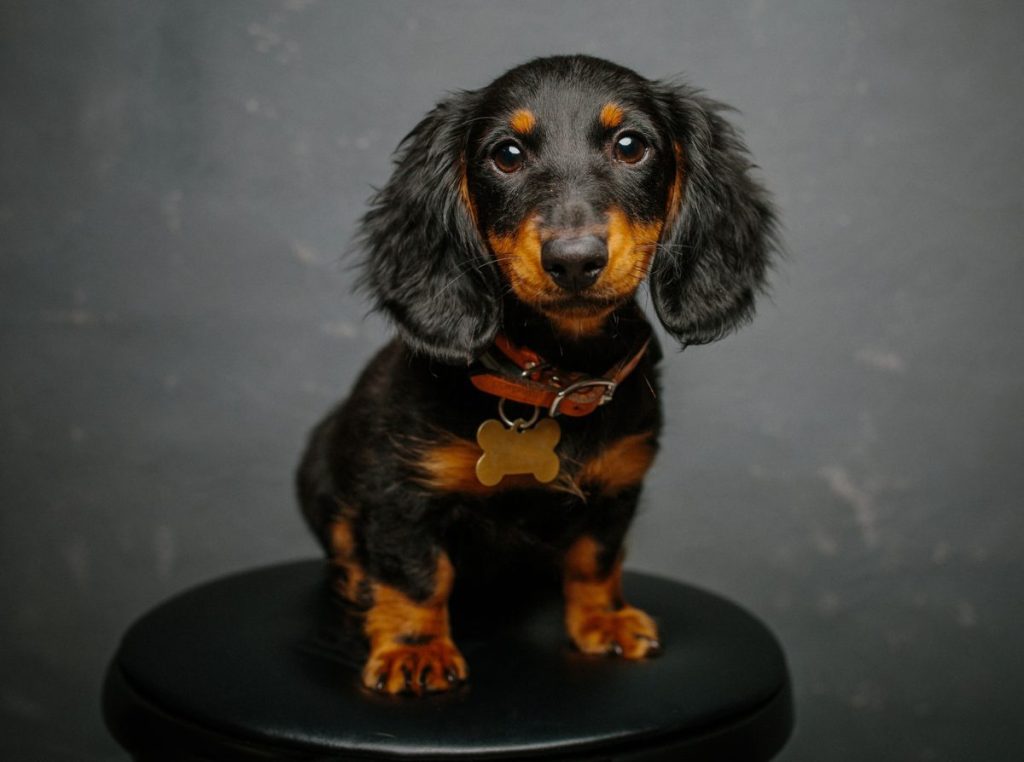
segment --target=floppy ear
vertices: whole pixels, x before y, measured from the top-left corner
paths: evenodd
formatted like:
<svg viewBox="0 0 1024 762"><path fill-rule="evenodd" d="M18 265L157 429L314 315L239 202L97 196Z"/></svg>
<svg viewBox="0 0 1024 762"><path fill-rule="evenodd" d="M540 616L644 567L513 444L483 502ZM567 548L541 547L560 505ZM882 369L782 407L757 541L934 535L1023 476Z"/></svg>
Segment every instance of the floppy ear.
<svg viewBox="0 0 1024 762"><path fill-rule="evenodd" d="M664 327L685 346L716 341L752 318L755 296L763 287L771 256L777 251L775 212L765 189L749 175L752 167L744 141L720 114L729 107L708 99L689 86L655 83L655 96L675 149L676 177L666 228L650 269L651 300Z"/></svg>
<svg viewBox="0 0 1024 762"><path fill-rule="evenodd" d="M431 111L401 142L395 154L395 167L390 180L371 198L371 207L361 221L360 236L365 255L360 285L370 291L376 306L394 322L402 338L416 351L449 363L468 362L490 344L500 324L497 274L477 229L465 184L464 159L475 92L457 94Z"/></svg>

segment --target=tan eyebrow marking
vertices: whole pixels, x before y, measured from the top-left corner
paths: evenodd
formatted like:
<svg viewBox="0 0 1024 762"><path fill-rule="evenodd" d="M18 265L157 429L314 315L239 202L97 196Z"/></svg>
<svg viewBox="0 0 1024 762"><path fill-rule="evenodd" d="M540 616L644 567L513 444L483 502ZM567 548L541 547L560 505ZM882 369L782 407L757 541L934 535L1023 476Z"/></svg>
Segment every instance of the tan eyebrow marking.
<svg viewBox="0 0 1024 762"><path fill-rule="evenodd" d="M536 125L536 118L531 110L523 108L514 112L510 119L510 124L513 130L517 133L523 135L531 133Z"/></svg>
<svg viewBox="0 0 1024 762"><path fill-rule="evenodd" d="M599 118L601 125L608 129L612 129L619 126L622 122L624 118L624 112L621 106L614 102L608 102L602 107Z"/></svg>

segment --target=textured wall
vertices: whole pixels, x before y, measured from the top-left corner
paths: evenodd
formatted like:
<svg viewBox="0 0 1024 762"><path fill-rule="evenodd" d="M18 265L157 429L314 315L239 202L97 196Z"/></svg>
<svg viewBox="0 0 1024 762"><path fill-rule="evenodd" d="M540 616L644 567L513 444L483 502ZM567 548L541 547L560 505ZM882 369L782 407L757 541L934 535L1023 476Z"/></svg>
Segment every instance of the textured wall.
<svg viewBox="0 0 1024 762"><path fill-rule="evenodd" d="M1024 625L1021 431L1024 372L1021 347L1024 6L1011 2L591 2L587 3L25 2L0 3L0 753L5 759L120 759L99 720L97 696L102 670L125 626L144 609L179 589L225 572L315 553L293 504L290 474L306 430L346 388L387 331L348 290L352 276L341 258L371 185L383 182L395 143L446 89L480 86L515 63L540 54L580 51L608 57L654 77L681 72L742 111L736 118L782 208L790 254L754 326L719 344L666 358L668 437L633 537L632 565L700 583L739 600L772 624L787 647L797 687L799 727L783 761L1018 759Z"/></svg>

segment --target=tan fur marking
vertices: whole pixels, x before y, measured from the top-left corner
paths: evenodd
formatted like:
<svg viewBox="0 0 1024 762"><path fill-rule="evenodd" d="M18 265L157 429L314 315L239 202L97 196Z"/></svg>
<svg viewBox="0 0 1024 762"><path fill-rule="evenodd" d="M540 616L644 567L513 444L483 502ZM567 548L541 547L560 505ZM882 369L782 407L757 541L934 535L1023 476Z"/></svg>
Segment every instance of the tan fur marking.
<svg viewBox="0 0 1024 762"><path fill-rule="evenodd" d="M364 630L370 642L370 654L362 673L363 685L389 693L413 692L418 693L448 690L452 684L451 679L464 680L468 674L466 663L451 639L447 604L454 580L454 569L446 554L439 553L435 572L434 589L426 601L415 601L393 587L377 582L371 585L374 601L365 618Z"/></svg>
<svg viewBox="0 0 1024 762"><path fill-rule="evenodd" d="M649 222L634 222L620 209L612 208L608 213L609 224L608 245L608 263L596 285L622 296L628 295L636 289L646 276L649 264L656 248L663 226L662 219Z"/></svg>
<svg viewBox="0 0 1024 762"><path fill-rule="evenodd" d="M345 599L354 603L358 602L360 588L366 577L365 573L355 556L355 541L349 518L343 517L332 523L329 529L330 563L344 571L344 575L336 577L334 581L336 592Z"/></svg>
<svg viewBox="0 0 1024 762"><path fill-rule="evenodd" d="M601 546L593 537L585 536L575 542L567 552L564 562L564 587L567 621L570 633L575 629L574 622L596 610L611 611L621 605L622 600L621 577L621 559L617 559L611 571L604 577L599 576L598 556L602 550Z"/></svg>
<svg viewBox="0 0 1024 762"><path fill-rule="evenodd" d="M605 104L602 108L599 116L599 120L602 126L608 129L613 129L619 126L622 122L624 118L624 112L621 106L613 101Z"/></svg>
<svg viewBox="0 0 1024 762"><path fill-rule="evenodd" d="M483 496L510 489L544 488L565 490L565 486L559 481L542 485L528 474L506 476L495 486L485 486L479 480L476 473L476 464L483 452L476 443L461 438L451 437L440 443L422 450L415 463L418 473L415 479L418 484L434 491L457 493L476 496Z"/></svg>
<svg viewBox="0 0 1024 762"><path fill-rule="evenodd" d="M576 339L597 334L601 329L609 314L613 311L615 307L608 307L592 314L582 315L564 315L552 313L546 315L558 333L569 338Z"/></svg>
<svg viewBox="0 0 1024 762"><path fill-rule="evenodd" d="M475 466L482 454L481 448L474 442L459 438L450 438L442 443L423 450L416 464L420 473L415 480L423 486L436 491L478 495L491 494L496 488L485 487L476 476Z"/></svg>
<svg viewBox="0 0 1024 762"><path fill-rule="evenodd" d="M541 262L541 240L536 219L527 216L513 236L502 236L489 231L488 241L499 265L516 295L525 303L535 303L539 296L550 289L548 275L544 272Z"/></svg>
<svg viewBox="0 0 1024 762"><path fill-rule="evenodd" d="M684 174L684 159L681 147L679 143L674 143L675 167L675 175L669 191L666 213L666 220L665 227L668 228L674 223L681 210Z"/></svg>
<svg viewBox="0 0 1024 762"><path fill-rule="evenodd" d="M393 587L377 582L371 584L374 602L366 616L365 631L371 642L371 648L386 642L390 642L403 635L418 636L447 636L449 632L447 613L447 603L454 579L454 568L445 553L439 553L435 574L435 587L428 599L421 602L414 601Z"/></svg>
<svg viewBox="0 0 1024 762"><path fill-rule="evenodd" d="M439 491L481 494L490 491L480 483L475 474L475 464L483 452L476 443L460 438L453 438L443 443L424 450L417 461L417 466L421 473L417 480L421 485Z"/></svg>
<svg viewBox="0 0 1024 762"><path fill-rule="evenodd" d="M330 545L333 554L339 557L346 558L350 558L353 554L355 545L350 522L346 519L340 519L332 524L330 528Z"/></svg>
<svg viewBox="0 0 1024 762"><path fill-rule="evenodd" d="M598 556L602 550L601 545L591 537L583 537L570 548L565 557L564 566L565 623L567 631L576 645L585 654L600 654L617 653L628 659L639 659L657 652L659 648L657 627L651 618L641 610L625 604L622 594L622 557L617 558L611 571L603 578L599 574Z"/></svg>
<svg viewBox="0 0 1024 762"><path fill-rule="evenodd" d="M509 122L513 131L521 135L528 135L533 131L536 125L536 116L528 109L522 108L514 112L510 118Z"/></svg>
<svg viewBox="0 0 1024 762"><path fill-rule="evenodd" d="M585 536L575 542L567 551L564 561L567 579L578 581L587 581L596 578L598 571L597 558L601 550L601 546L593 537Z"/></svg>
<svg viewBox="0 0 1024 762"><path fill-rule="evenodd" d="M459 190L460 196L475 226L477 225L477 214L476 207L469 190L468 177L463 163L460 174Z"/></svg>
<svg viewBox="0 0 1024 762"><path fill-rule="evenodd" d="M649 469L655 457L655 450L650 441L651 433L645 432L626 436L614 442L584 464L577 477L577 481L582 488L594 488L607 495L613 495L639 483Z"/></svg>

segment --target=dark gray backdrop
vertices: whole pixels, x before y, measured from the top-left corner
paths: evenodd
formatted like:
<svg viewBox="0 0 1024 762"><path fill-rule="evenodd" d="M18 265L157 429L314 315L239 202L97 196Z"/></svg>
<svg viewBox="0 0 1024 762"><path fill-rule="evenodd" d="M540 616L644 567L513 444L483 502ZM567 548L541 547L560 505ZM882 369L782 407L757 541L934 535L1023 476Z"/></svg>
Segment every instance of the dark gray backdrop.
<svg viewBox="0 0 1024 762"><path fill-rule="evenodd" d="M316 553L293 505L290 474L307 429L346 388L388 331L348 290L352 277L340 260L371 185L383 182L395 143L446 90L482 85L512 65L540 54L581 51L607 57L653 77L681 73L742 110L736 117L782 209L790 253L754 326L722 343L666 358L668 436L633 536L631 564L725 592L769 621L787 647L797 687L799 729L782 760L1018 760L1022 626L1021 336L1024 6L1015 2L590 2L586 3L26 2L0 4L0 646L0 755L7 759L119 759L99 720L97 697L103 668L126 624L160 599L214 575Z"/></svg>

